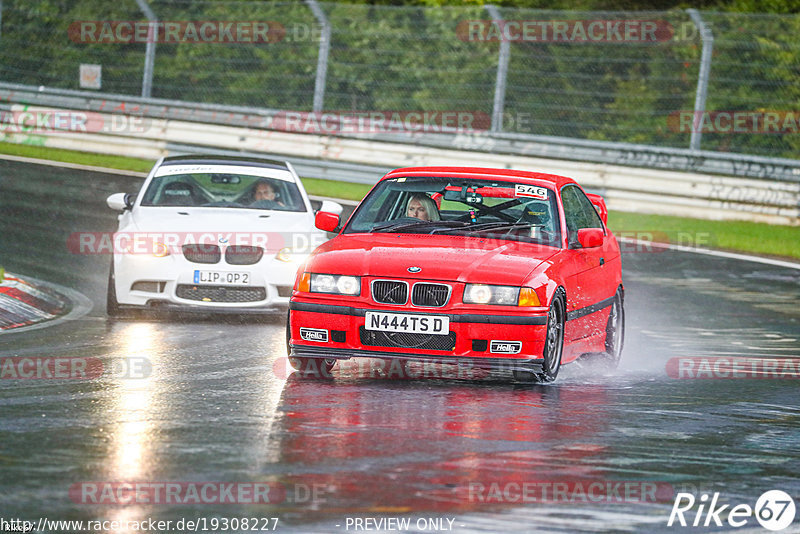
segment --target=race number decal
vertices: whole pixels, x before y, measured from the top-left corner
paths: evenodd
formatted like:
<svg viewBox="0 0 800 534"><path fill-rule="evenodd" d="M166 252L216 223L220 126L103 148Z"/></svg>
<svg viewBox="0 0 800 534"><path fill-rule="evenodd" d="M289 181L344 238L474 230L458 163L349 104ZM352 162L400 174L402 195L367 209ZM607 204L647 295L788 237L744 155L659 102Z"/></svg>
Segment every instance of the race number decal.
<svg viewBox="0 0 800 534"><path fill-rule="evenodd" d="M524 197L537 199L542 200L548 200L548 190L545 188L536 186L521 184L515 184L515 197Z"/></svg>

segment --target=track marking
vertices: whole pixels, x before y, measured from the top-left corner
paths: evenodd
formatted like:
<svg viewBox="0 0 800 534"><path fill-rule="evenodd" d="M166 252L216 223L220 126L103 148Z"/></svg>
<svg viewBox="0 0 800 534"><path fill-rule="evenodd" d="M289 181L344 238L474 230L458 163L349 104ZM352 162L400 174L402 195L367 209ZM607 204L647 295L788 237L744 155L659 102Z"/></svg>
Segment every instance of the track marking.
<svg viewBox="0 0 800 534"><path fill-rule="evenodd" d="M774 259L744 254L691 247L680 245L653 242L630 238L623 237L619 237L618 240L624 242L644 245L657 248L661 248L679 251L733 259L760 263L792 269L800 270L800 263L797 263Z"/></svg>
<svg viewBox="0 0 800 534"><path fill-rule="evenodd" d="M87 297L81 293L73 289L25 275L24 280L29 281L42 286L48 287L66 297L72 305L70 312L63 316L34 324L0 331L1 336L53 326L64 322L78 319L89 313L93 307L92 301Z"/></svg>

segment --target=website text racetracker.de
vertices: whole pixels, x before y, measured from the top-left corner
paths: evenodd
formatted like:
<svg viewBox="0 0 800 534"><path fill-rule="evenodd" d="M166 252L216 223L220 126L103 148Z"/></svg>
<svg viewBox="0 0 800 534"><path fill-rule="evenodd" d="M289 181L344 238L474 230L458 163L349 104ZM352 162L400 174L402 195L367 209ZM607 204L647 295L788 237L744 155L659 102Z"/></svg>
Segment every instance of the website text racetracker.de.
<svg viewBox="0 0 800 534"><path fill-rule="evenodd" d="M118 519L112 520L103 519L85 520L54 520L45 517L32 521L15 518L0 518L0 532L19 532L23 533L36 532L100 533L117 532L152 532L159 533L192 531L197 532L208 532L273 531L277 529L279 521L278 517L217 517L183 518L175 520L160 520L148 517L140 520L131 519L123 520Z"/></svg>
<svg viewBox="0 0 800 534"><path fill-rule="evenodd" d="M188 505L223 505L234 504L257 505L285 503L289 504L324 503L332 488L326 484L285 483L274 481L260 482L186 481L88 481L73 484L68 491L70 500L76 504L91 505L131 506L149 504Z"/></svg>
<svg viewBox="0 0 800 534"><path fill-rule="evenodd" d="M71 110L36 108L25 105L24 109L17 109L6 111L0 110L0 133L7 134L44 134L61 132L80 133L109 133L113 134L134 133L142 134L148 132L152 126L152 119L140 116L117 113L108 113L104 114L96 112Z"/></svg>

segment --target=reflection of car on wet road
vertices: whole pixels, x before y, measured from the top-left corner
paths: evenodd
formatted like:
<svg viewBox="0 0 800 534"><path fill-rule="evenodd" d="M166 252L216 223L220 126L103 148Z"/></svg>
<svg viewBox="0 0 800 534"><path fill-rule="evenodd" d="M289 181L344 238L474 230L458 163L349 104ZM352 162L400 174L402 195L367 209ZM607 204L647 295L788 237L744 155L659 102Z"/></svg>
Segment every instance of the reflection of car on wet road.
<svg viewBox="0 0 800 534"><path fill-rule="evenodd" d="M297 269L314 247L326 239L325 233L315 228L312 206L296 173L289 163L262 159L213 156L183 156L166 158L157 163L136 196L119 193L108 197L108 207L122 211L114 241L114 256L110 270L107 299L108 314L114 315L126 308L176 308L200 311L268 311L287 304ZM329 201L322 206L326 211L341 212L341 205Z"/></svg>
<svg viewBox="0 0 800 534"><path fill-rule="evenodd" d="M562 363L567 363L586 353L601 353L615 365L620 358L624 327L623 294L619 246L605 224L606 208L601 196L587 195L572 178L529 172L480 168L430 167L399 169L387 174L361 203L337 237L318 248L298 274L291 301L287 334L294 368L330 370L338 358L369 357L432 360L512 370L518 380L554 381ZM315 216L318 228L331 231L339 226L339 216L322 211Z"/></svg>

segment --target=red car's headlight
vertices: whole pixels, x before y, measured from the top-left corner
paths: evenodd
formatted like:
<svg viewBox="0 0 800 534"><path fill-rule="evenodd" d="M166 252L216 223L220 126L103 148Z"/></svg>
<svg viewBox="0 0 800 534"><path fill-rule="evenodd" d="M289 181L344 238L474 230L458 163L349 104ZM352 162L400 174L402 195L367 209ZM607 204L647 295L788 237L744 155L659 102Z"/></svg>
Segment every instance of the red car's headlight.
<svg viewBox="0 0 800 534"><path fill-rule="evenodd" d="M467 304L482 304L516 306L539 306L540 304L537 294L532 288L524 287L485 285L486 284L466 284L462 301Z"/></svg>

